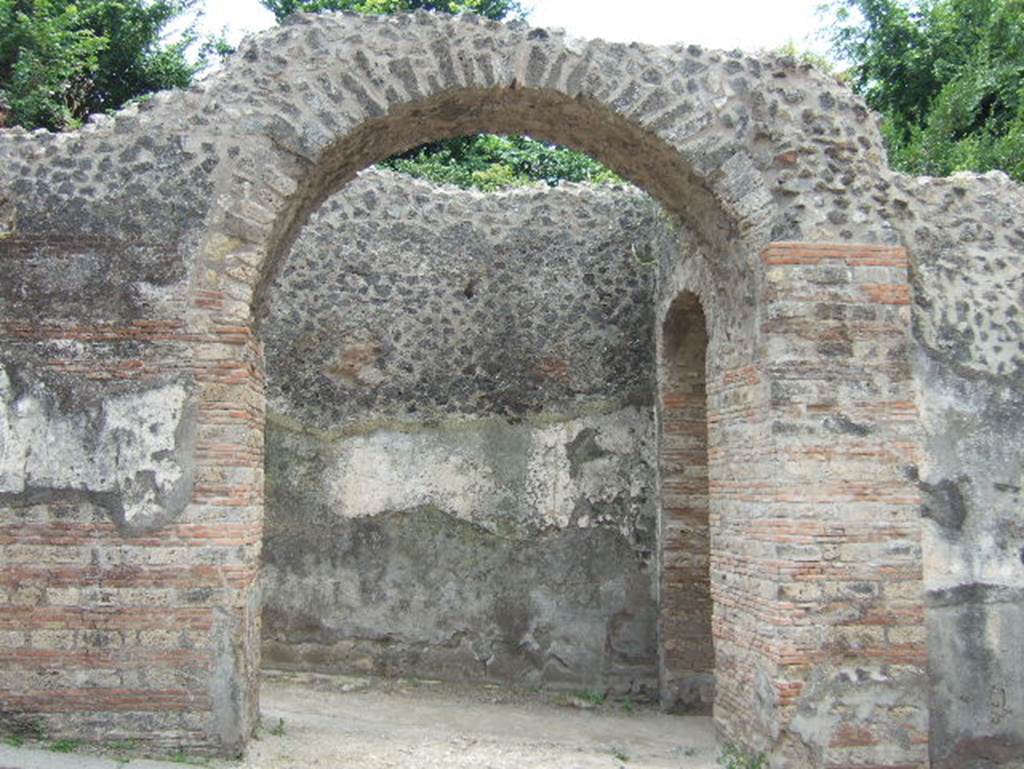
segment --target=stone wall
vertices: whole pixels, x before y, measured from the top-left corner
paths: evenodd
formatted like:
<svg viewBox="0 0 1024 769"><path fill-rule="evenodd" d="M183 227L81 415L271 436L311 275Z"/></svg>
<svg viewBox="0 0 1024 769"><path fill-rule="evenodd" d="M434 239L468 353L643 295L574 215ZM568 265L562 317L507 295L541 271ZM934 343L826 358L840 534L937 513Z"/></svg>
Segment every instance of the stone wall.
<svg viewBox="0 0 1024 769"><path fill-rule="evenodd" d="M866 356L887 355L911 366L922 448L896 462L917 482L924 525L921 545L927 639L929 702L929 751L935 768L1016 766L1024 752L1024 704L1021 699L1024 652L1020 643L1024 581L1024 531L1021 526L1022 459L1019 436L1024 414L1020 397L1024 359L1020 314L1024 305L1024 230L1024 191L1000 173L983 175L963 174L947 179L916 179L888 173L878 195L879 236L905 245L910 283L907 295L875 293L883 307L859 310L843 296L858 271L853 263L823 260L804 295L819 298L814 333L820 349L845 368ZM916 420L910 404L890 403L894 411L881 422L881 402L861 419L827 413L838 391L830 384L816 409L825 431L862 437L871 447L895 448L901 438L882 439L884 430L904 432L899 423ZM669 317L669 305L681 291L692 290L713 310L722 280L692 244L681 249L682 259L663 266L659 318ZM907 350L869 345L856 339L902 304L909 308L912 333ZM860 266L865 281L881 283L890 267L877 258ZM770 398L784 405L806 384L776 383ZM772 309L765 332L786 327ZM729 331L712 328L712 351ZM713 376L719 354L709 351L709 374ZM778 353L794 354L798 345L788 340ZM857 321L849 330L836 333L842 319ZM772 432L793 429L781 421L772 426ZM810 264L818 260L798 258L786 262ZM796 555L788 543L778 553ZM661 366L672 363L663 349Z"/></svg>
<svg viewBox="0 0 1024 769"><path fill-rule="evenodd" d="M247 43L220 72L189 92L162 95L65 136L0 130L0 343L3 427L0 454L0 711L5 725L88 739L132 738L228 754L241 749L256 723L259 655L259 551L263 536L264 363L257 325L276 271L308 216L363 168L422 142L477 132L525 133L588 151L648 192L680 224L681 246L660 271L654 328L683 289L699 297L707 325L708 488L717 724L731 738L767 752L777 767L920 767L1013 765L1022 743L1019 502L1021 190L999 177L911 180L888 171L878 126L862 102L837 83L784 57L574 40L557 31L422 14L384 18L299 16ZM364 337L329 364L340 382L372 378L383 347ZM545 401L517 403L489 381L495 420ZM432 409L469 393L431 391Z"/></svg>
<svg viewBox="0 0 1024 769"><path fill-rule="evenodd" d="M910 250L914 299L914 366L925 436L924 453L918 471L923 500L931 713L931 753L935 769L985 769L996 766L1020 766L1024 752L1024 440L1024 226L1024 190L1000 173L922 180L897 177L895 198L900 232Z"/></svg>
<svg viewBox="0 0 1024 769"><path fill-rule="evenodd" d="M268 294L261 331L266 343L268 409L266 460L267 503L263 580L265 665L582 687L657 695L657 503L653 409L653 294L658 250L672 250L673 234L654 203L637 191L564 186L490 195L440 188L386 173L367 172L330 200L304 228Z"/></svg>
<svg viewBox="0 0 1024 769"><path fill-rule="evenodd" d="M254 402L235 397L230 404L199 398L202 382L232 380L241 368L210 349L240 341L237 332L191 333L186 316L197 245L209 204L213 148L144 124L144 114L134 109L71 134L0 132L0 433L0 724L5 730L97 741L139 738L168 751L187 743L232 751L248 736L243 724L256 705L237 681L247 675L242 639L257 630L258 606L251 591L260 539L246 529L245 505L254 495L239 488L258 482L261 460L250 451L234 451L217 473L201 468L203 456L222 455L239 411L263 423ZM200 413L218 426L198 429ZM204 342L213 342L205 355L195 355Z"/></svg>

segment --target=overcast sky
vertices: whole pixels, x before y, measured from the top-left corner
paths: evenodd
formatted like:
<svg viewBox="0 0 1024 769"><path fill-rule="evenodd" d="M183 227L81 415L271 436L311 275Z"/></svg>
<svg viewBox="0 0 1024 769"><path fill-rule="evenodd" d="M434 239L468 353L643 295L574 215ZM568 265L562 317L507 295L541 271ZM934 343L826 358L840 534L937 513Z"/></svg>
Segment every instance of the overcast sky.
<svg viewBox="0 0 1024 769"><path fill-rule="evenodd" d="M637 41L658 44L678 42L698 44L710 48L755 50L776 48L792 41L800 48L823 51L826 46L815 35L822 22L816 11L822 0L528 0L524 3L530 10L528 20L535 26L562 27L575 36L625 42ZM226 27L230 41L236 42L246 33L266 28L273 24L273 16L261 6L258 0L205 0L205 29L217 31Z"/></svg>

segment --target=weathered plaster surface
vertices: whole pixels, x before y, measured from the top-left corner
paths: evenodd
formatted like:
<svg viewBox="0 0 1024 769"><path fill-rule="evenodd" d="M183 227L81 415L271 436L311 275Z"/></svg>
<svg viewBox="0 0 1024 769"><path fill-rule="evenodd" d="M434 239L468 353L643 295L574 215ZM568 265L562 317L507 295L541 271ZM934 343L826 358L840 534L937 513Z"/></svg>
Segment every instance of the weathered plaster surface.
<svg viewBox="0 0 1024 769"><path fill-rule="evenodd" d="M651 420L648 409L627 408L611 414L563 419L551 425L510 425L486 419L424 426L412 425L409 431L385 428L335 441L317 491L333 502L337 515L348 518L370 516L389 511L429 506L442 507L458 518L473 521L487 529L499 529L502 513L515 519L510 526L565 527L570 525L587 526L591 518L577 509L583 496L593 505L611 504L617 497L649 497Z"/></svg>
<svg viewBox="0 0 1024 769"><path fill-rule="evenodd" d="M606 687L652 695L656 694L654 559L655 542L651 419L634 410L564 421L552 427L481 420L397 430L376 430L368 435L327 442L272 425L268 431L268 514L264 556L264 647L267 664L468 680L501 680L532 684ZM356 468L351 460L370 447L376 461Z"/></svg>
<svg viewBox="0 0 1024 769"><path fill-rule="evenodd" d="M163 524L183 510L192 492L193 477L191 453L194 449L193 416L189 414L189 393L182 384L171 384L107 397L92 406L62 410L55 396L39 384L20 381L15 384L4 367L0 366L0 503L11 504L54 496L79 494L104 508L115 522L129 529L151 528Z"/></svg>

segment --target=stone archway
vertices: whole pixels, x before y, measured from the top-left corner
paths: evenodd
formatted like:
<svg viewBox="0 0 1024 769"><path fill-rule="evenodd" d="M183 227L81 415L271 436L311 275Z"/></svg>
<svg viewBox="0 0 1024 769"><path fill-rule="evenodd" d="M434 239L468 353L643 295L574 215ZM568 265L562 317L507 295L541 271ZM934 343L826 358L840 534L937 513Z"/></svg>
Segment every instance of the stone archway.
<svg viewBox="0 0 1024 769"><path fill-rule="evenodd" d="M152 384L172 380L188 395L169 439L178 455L161 445L152 455L176 467L131 467L115 490L107 476L51 480L63 505L122 507L115 525L78 533L105 554L128 547L136 561L116 573L102 565L59 578L8 566L7 581L36 580L46 591L89 579L110 591L104 610L70 594L49 621L44 600L23 621L79 631L104 623L132 636L108 664L131 672L131 684L82 695L70 682L47 692L9 686L4 711L44 716L59 730L86 736L98 728L88 715L100 701L126 736L159 732L163 741L230 753L244 744L255 720L258 641L257 565L262 519L263 374L257 326L261 291L304 219L325 197L368 164L424 141L477 131L526 133L586 150L648 191L693 234L695 256L709 276L709 374L711 574L717 671L715 717L725 734L793 766L925 766L925 723L916 487L901 471L914 455L917 437L904 423L915 407L904 359L909 326L905 255L897 248L850 245L879 236L870 216L850 203L874 183L882 166L881 142L862 107L836 86L787 62L676 47L666 49L581 42L529 27L418 14L396 18L303 17L247 43L223 72L196 91L166 97L41 150L26 136L4 143L4 184L22 191L21 226L42 236L102 231L104 211L140 243L147 219L159 219L175 269L159 302L139 290L96 323L81 323L95 308L63 316L50 333L28 328L25 360L51 370L51 339L117 342L126 366L112 368L100 401L139 378ZM98 173L115 158L151 185L110 193L64 179L63 164L96 156ZM165 677L145 675L144 637L168 624L186 635L189 654L160 660ZM71 185L62 222L47 212L46 178ZM137 482L154 478L140 517L123 511ZM167 589L172 608L158 616L141 592ZM59 362L60 376L90 378L101 366L77 368ZM27 481L13 487L19 506L39 501ZM36 534L43 542L68 541L47 523ZM40 161L40 188L24 182L25 168ZM181 548L183 563L166 569L168 542ZM117 254L118 242L97 241L104 253ZM23 397L5 386L5 403Z"/></svg>

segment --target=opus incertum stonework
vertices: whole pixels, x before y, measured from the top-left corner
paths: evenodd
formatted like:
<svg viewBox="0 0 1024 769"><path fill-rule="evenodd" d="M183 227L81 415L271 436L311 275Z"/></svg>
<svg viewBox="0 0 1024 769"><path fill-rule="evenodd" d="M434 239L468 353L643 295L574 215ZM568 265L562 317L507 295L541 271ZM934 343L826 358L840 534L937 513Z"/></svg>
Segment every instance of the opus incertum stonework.
<svg viewBox="0 0 1024 769"><path fill-rule="evenodd" d="M279 667L614 689L656 697L672 711L712 713L723 738L769 754L772 767L1018 767L1024 754L1023 191L999 173L918 180L888 170L875 117L843 87L787 58L582 41L526 26L420 13L401 17L301 16L244 44L223 70L188 92L166 93L68 135L0 131L0 726L86 740L136 739L155 746L236 755L254 729L260 662ZM637 188L558 187L486 195L447 189L364 168L423 142L481 131L530 135L588 151Z"/></svg>

